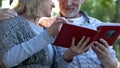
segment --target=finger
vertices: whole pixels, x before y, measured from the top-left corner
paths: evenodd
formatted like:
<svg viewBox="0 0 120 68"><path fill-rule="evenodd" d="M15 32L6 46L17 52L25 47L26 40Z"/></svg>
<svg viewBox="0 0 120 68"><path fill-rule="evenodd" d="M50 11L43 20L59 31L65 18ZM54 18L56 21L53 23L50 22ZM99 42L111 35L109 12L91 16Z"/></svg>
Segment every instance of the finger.
<svg viewBox="0 0 120 68"><path fill-rule="evenodd" d="M63 19L61 18L63 17L60 17L56 18L55 22L60 23L64 23Z"/></svg>
<svg viewBox="0 0 120 68"><path fill-rule="evenodd" d="M6 12L6 10L10 9L8 8L4 8L0 10L0 12Z"/></svg>
<svg viewBox="0 0 120 68"><path fill-rule="evenodd" d="M93 41L92 43L88 45L84 48L84 52L85 52L93 45Z"/></svg>
<svg viewBox="0 0 120 68"><path fill-rule="evenodd" d="M60 27L62 24L62 22L58 22L58 20L61 21L59 19L55 21L51 26L46 29L48 31L49 35L54 36L56 36L60 29Z"/></svg>
<svg viewBox="0 0 120 68"><path fill-rule="evenodd" d="M8 14L13 16L17 16L17 12L12 9L4 8L6 9L1 9L0 12L1 15Z"/></svg>
<svg viewBox="0 0 120 68"><path fill-rule="evenodd" d="M53 24L55 24L60 28L57 30L60 30L62 26L63 23L65 23L63 19L61 18L63 17L58 17Z"/></svg>
<svg viewBox="0 0 120 68"><path fill-rule="evenodd" d="M17 16L18 15L17 12L11 9L7 9L9 10L6 10L6 13L11 15L12 16Z"/></svg>
<svg viewBox="0 0 120 68"><path fill-rule="evenodd" d="M2 17L6 17L13 18L16 16L10 15L12 14L3 13Z"/></svg>
<svg viewBox="0 0 120 68"><path fill-rule="evenodd" d="M104 51L106 50L104 49L106 49L104 45L96 41L94 44L97 45L98 48Z"/></svg>
<svg viewBox="0 0 120 68"><path fill-rule="evenodd" d="M10 14L8 14L5 12L3 11L6 9L4 9L2 10L1 10L0 14L1 18L0 16L0 21L5 20L11 18L15 17L14 16ZM7 11L8 10L6 10L6 11Z"/></svg>
<svg viewBox="0 0 120 68"><path fill-rule="evenodd" d="M68 20L69 23L73 23L73 20Z"/></svg>
<svg viewBox="0 0 120 68"><path fill-rule="evenodd" d="M93 44L92 47L93 51L97 54L103 54L103 51L99 48L97 48L99 47Z"/></svg>
<svg viewBox="0 0 120 68"><path fill-rule="evenodd" d="M11 17L0 17L0 21L2 21L10 18Z"/></svg>
<svg viewBox="0 0 120 68"><path fill-rule="evenodd" d="M69 22L65 17L57 17L56 20L56 22L66 24L70 23Z"/></svg>
<svg viewBox="0 0 120 68"><path fill-rule="evenodd" d="M61 18L63 19L64 23L68 24L70 22L64 17Z"/></svg>
<svg viewBox="0 0 120 68"><path fill-rule="evenodd" d="M82 49L84 49L88 43L90 39L90 37L88 37L83 43L81 46Z"/></svg>
<svg viewBox="0 0 120 68"><path fill-rule="evenodd" d="M76 46L78 48L82 47L81 46L81 45L85 39L85 36L83 36Z"/></svg>
<svg viewBox="0 0 120 68"><path fill-rule="evenodd" d="M14 17L8 14L3 13L0 17L0 21L1 21L11 18L12 17Z"/></svg>
<svg viewBox="0 0 120 68"><path fill-rule="evenodd" d="M6 17L13 18L14 16L9 14L3 13L1 14L1 18Z"/></svg>
<svg viewBox="0 0 120 68"><path fill-rule="evenodd" d="M69 21L64 17L59 17L62 21L63 24L69 24Z"/></svg>
<svg viewBox="0 0 120 68"><path fill-rule="evenodd" d="M100 41L104 46L108 48L109 46L109 44L107 43L108 42L103 39L100 39Z"/></svg>
<svg viewBox="0 0 120 68"><path fill-rule="evenodd" d="M70 46L75 46L75 37L73 37L72 40L72 45Z"/></svg>

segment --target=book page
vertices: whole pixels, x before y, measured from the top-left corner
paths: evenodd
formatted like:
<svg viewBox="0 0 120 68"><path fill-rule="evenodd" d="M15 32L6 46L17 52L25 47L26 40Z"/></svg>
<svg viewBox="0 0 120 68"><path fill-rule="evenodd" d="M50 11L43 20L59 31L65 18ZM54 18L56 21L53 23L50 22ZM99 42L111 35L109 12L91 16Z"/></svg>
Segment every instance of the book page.
<svg viewBox="0 0 120 68"><path fill-rule="evenodd" d="M103 26L120 26L120 23L114 23L107 22L103 23L100 23L96 24L96 27Z"/></svg>

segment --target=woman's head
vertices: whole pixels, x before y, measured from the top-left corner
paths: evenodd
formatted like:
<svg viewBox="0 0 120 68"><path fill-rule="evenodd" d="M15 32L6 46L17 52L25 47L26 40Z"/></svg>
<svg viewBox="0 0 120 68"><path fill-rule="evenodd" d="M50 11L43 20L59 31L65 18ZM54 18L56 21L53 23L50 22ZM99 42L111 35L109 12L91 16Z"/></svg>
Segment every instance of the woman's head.
<svg viewBox="0 0 120 68"><path fill-rule="evenodd" d="M36 17L50 16L51 15L52 7L54 7L54 5L52 1L53 0L18 0L18 4L12 9L15 9L18 13L19 14L26 14L27 16Z"/></svg>

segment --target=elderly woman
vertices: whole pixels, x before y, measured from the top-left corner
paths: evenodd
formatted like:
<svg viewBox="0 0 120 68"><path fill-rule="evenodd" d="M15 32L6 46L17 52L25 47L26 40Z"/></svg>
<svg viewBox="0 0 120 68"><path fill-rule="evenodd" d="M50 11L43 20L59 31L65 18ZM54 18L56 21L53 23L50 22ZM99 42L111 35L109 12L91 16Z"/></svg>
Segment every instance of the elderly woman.
<svg viewBox="0 0 120 68"><path fill-rule="evenodd" d="M79 52L79 49L75 50L71 50L71 48L66 51L63 56L56 54L57 50L53 46L49 45L48 44L52 43L53 39L56 35L57 34L59 25L62 24L63 21L67 23L67 21L63 18L57 18L57 19L50 27L45 29L41 26L39 26L39 22L38 24L39 18L44 17L44 16L49 17L51 13L52 7L54 7L52 0L18 0L18 4L13 8L20 16L3 21L0 22L0 31L1 29L0 36L0 52L1 58L0 56L1 61L2 61L0 66L6 67L8 68L12 67L19 68L54 68L52 67L59 68L63 68L61 67L67 68L69 65L70 64L66 62L70 62L73 57L81 53L87 50L90 46L85 47L80 53ZM79 44L75 45L74 44L75 39L72 40L72 48L81 46L86 46L85 42L86 44L89 40L89 38L88 37L85 41L82 41L86 38L84 37L77 43ZM60 65L56 65L57 62ZM7 9L4 10L7 11L9 10ZM13 11L14 10L10 10L8 11ZM59 21L62 20L62 22ZM83 42L83 44L81 44L82 42ZM7 12L6 13L7 16ZM77 51L78 53L76 53Z"/></svg>
<svg viewBox="0 0 120 68"><path fill-rule="evenodd" d="M17 11L20 16L18 16L14 18L7 20L1 22L3 23L0 24L2 31L0 33L2 34L0 35L1 41L1 57L3 57L3 62L7 68L12 67L17 65L18 68L31 68L29 67L35 68L39 68L43 67L47 68L51 67L52 63L52 57L50 57L49 52L50 48L49 50L47 46L52 40L52 37L51 38L50 35L52 36L52 32L51 32L50 28L49 30L43 30L43 28L37 24L39 18L41 18L43 16L50 16L52 6L53 7L55 6L51 0L29 0L19 0L18 4L13 8L16 12ZM48 9L39 9L43 6ZM55 31L56 30L51 30L53 31Z"/></svg>

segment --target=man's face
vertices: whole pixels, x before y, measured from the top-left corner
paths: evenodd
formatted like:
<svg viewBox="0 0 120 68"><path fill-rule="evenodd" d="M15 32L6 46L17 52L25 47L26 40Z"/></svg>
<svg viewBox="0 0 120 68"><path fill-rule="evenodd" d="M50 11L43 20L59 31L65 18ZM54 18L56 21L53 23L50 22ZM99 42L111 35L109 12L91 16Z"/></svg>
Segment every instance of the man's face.
<svg viewBox="0 0 120 68"><path fill-rule="evenodd" d="M81 6L84 0L57 0L59 1L59 5L61 14L65 17L74 17L78 14L80 10L80 6Z"/></svg>

